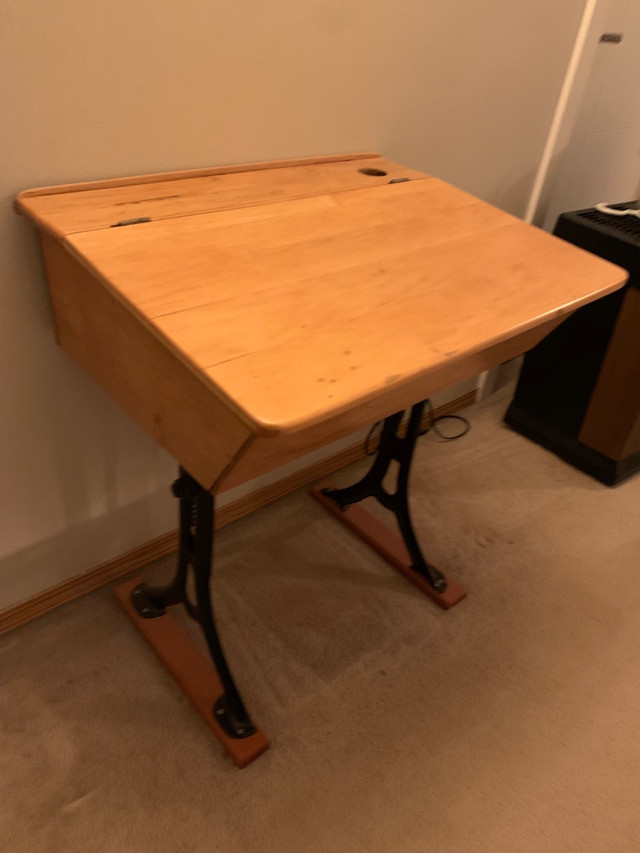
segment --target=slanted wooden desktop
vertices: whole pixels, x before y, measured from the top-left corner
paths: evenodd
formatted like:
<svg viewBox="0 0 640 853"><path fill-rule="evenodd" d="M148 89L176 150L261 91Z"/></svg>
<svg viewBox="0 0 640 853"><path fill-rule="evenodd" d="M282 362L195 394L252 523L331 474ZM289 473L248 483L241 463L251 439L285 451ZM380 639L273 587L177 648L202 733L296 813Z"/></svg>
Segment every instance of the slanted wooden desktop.
<svg viewBox="0 0 640 853"><path fill-rule="evenodd" d="M180 500L181 544L176 578L166 589L150 589L137 581L118 589L123 604L214 731L242 767L262 752L269 742L251 720L234 685L217 636L209 593L215 495L381 419L387 419L374 474L350 491L316 490L316 496L357 531L368 526L367 539L442 606L452 606L465 592L424 560L413 535L406 501L409 469L425 398L531 348L577 308L622 286L626 272L543 232L438 179L372 154L252 164L31 190L17 196L17 209L31 218L40 231L59 344L182 465L173 490ZM373 494L395 513L404 538L390 543L379 528L373 531L358 501ZM201 624L216 668L192 647L165 607L181 602ZM397 496L382 491L382 478L394 458L400 462ZM190 569L195 574L196 603L189 601L184 586ZM413 406L405 439L399 413Z"/></svg>

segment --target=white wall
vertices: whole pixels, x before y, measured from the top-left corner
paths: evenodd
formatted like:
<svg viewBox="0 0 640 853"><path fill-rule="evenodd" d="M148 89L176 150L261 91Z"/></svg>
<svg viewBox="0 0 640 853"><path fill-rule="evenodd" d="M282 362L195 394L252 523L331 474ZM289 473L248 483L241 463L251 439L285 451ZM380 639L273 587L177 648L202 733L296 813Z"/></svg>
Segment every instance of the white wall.
<svg viewBox="0 0 640 853"><path fill-rule="evenodd" d="M4 0L0 8L0 204L1 259L0 466L2 493L0 552L0 607L9 606L165 532L174 525L174 508L166 487L175 466L54 344L49 307L34 234L10 209L14 192L31 186L252 160L371 149L445 178L517 214L523 212L583 7L582 0L396 0L395 4L345 0L282 0L278 3L147 0L55 0Z"/></svg>
<svg viewBox="0 0 640 853"><path fill-rule="evenodd" d="M564 138L559 140L553 159L553 163L545 182L534 221L552 231L560 212L589 207L601 202L623 202L638 198L640 191L640 4L637 0L600 0L587 46L592 56L587 56L574 87L569 113L563 125ZM619 44L598 42L603 32L618 32L624 36Z"/></svg>

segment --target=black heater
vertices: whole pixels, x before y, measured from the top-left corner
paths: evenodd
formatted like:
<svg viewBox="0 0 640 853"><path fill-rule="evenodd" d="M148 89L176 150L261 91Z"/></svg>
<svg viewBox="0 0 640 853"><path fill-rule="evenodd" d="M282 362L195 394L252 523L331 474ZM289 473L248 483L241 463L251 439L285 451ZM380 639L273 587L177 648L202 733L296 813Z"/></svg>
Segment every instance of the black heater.
<svg viewBox="0 0 640 853"><path fill-rule="evenodd" d="M525 356L514 398L504 419L513 428L607 485L616 485L640 468L640 218L631 214L613 215L591 208L561 214L554 230L555 235L625 268L630 274L627 285L614 293L578 310ZM631 203L610 206L621 211L632 207Z"/></svg>

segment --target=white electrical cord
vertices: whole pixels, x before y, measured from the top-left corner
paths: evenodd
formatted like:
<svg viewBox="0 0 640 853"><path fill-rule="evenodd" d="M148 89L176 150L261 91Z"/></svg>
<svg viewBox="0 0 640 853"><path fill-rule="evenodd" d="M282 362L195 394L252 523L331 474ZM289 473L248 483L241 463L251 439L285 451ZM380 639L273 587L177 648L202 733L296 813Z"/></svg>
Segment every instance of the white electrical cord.
<svg viewBox="0 0 640 853"><path fill-rule="evenodd" d="M619 209L613 208L604 203L595 204L595 209L602 213L617 216L631 215L640 218L640 209L627 208L623 209Z"/></svg>

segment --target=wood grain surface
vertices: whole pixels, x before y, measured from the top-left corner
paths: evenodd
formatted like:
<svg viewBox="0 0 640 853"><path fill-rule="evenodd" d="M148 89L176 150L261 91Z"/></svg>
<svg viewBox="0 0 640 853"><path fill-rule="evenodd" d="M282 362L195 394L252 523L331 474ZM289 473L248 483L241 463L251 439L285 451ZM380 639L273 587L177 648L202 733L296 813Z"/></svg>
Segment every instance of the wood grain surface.
<svg viewBox="0 0 640 853"><path fill-rule="evenodd" d="M320 158L192 171L138 179L99 182L26 191L16 197L18 210L31 216L42 227L59 236L77 232L110 227L120 222L145 217L155 220L244 207L386 183L393 178L410 177L414 179L422 177L422 173L398 165L376 155L349 155L341 157ZM365 174L363 170L381 174Z"/></svg>
<svg viewBox="0 0 640 853"><path fill-rule="evenodd" d="M375 155L348 155L168 174L20 193L16 205L56 238L44 238L60 342L142 425L208 488L222 488L255 476L472 376L531 347L576 308L618 288L626 279L625 271L541 231L451 185ZM143 217L152 221L112 228L118 220Z"/></svg>
<svg viewBox="0 0 640 853"><path fill-rule="evenodd" d="M415 381L429 389L431 376L445 369L458 382L455 367L474 355L567 314L624 283L626 274L607 262L535 228L439 180L427 178L250 207L68 235L67 243L82 261L150 321L167 340L209 378L227 404L258 434L298 431L347 411L406 392L405 406L410 404Z"/></svg>
<svg viewBox="0 0 640 853"><path fill-rule="evenodd" d="M253 439L249 430L212 392L205 378L190 368L133 313L129 312L109 290L87 272L55 239L43 234L42 243L50 284L59 345L99 384L163 447L185 466L206 489L212 488L244 445Z"/></svg>

